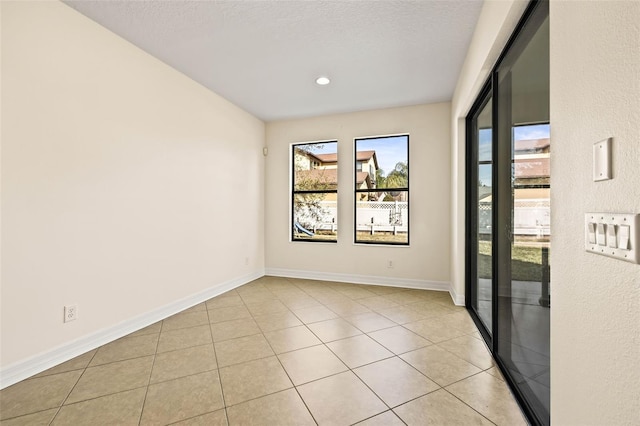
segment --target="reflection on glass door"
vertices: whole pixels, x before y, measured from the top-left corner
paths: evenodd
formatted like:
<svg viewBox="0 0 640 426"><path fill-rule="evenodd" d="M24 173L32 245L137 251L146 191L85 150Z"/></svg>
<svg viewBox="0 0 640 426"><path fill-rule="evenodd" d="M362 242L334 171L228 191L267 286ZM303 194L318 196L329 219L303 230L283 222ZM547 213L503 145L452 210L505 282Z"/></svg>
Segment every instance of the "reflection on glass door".
<svg viewBox="0 0 640 426"><path fill-rule="evenodd" d="M551 184L550 169L551 146L549 112L549 23L547 2L532 2L512 39L471 111L467 122L468 140L467 268L468 272L467 290L468 306L493 353L499 366L532 423L549 425L550 377L550 273L549 256L551 236L550 219L551 212L550 199Z"/></svg>
<svg viewBox="0 0 640 426"><path fill-rule="evenodd" d="M549 12L539 7L530 17L526 25L497 68L497 88L498 98L497 119L498 203L497 220L503 231L497 235L498 255L502 266L498 272L497 325L497 354L511 380L540 422L547 423L549 418L549 308L550 198L549 63Z"/></svg>
<svg viewBox="0 0 640 426"><path fill-rule="evenodd" d="M549 256L551 231L550 226L550 137L548 124L524 125L512 125L511 150L512 154L511 205L510 227L511 231L510 252L510 280L499 281L499 306L498 321L502 330L498 338L497 351L511 376L534 409L544 419L548 418L550 389L550 314L550 275Z"/></svg>
<svg viewBox="0 0 640 426"><path fill-rule="evenodd" d="M482 101L482 105L472 120L470 132L472 136L472 151L471 155L474 159L474 169L472 173L472 182L475 192L472 197L475 210L471 214L475 217L473 223L474 255L473 269L474 281L472 288L472 307L482 322L486 331L490 336L492 327L492 275L492 250L493 230L492 226L493 174L493 150L492 109L493 105L490 93Z"/></svg>

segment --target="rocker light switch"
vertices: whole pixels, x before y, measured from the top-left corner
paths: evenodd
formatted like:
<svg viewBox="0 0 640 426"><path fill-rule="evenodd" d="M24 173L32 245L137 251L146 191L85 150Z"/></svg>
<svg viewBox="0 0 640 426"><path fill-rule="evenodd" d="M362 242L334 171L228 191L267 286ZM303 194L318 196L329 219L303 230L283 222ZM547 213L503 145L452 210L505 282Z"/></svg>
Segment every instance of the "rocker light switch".
<svg viewBox="0 0 640 426"><path fill-rule="evenodd" d="M588 241L591 245L596 243L596 224L592 222L588 222Z"/></svg>
<svg viewBox="0 0 640 426"><path fill-rule="evenodd" d="M620 225L619 234L620 239L619 246L620 249L627 250L628 248L629 239L630 233L630 227L627 225Z"/></svg>
<svg viewBox="0 0 640 426"><path fill-rule="evenodd" d="M601 246L605 246L606 244L605 225L602 223L598 223L597 226L597 234L596 236L597 244Z"/></svg>
<svg viewBox="0 0 640 426"><path fill-rule="evenodd" d="M607 226L607 243L608 247L615 248L617 248L616 229L616 225L612 224L611 224Z"/></svg>
<svg viewBox="0 0 640 426"><path fill-rule="evenodd" d="M584 217L584 248L587 252L617 259L637 264L640 264L640 214L632 213L625 213L595 212L593 213L586 213Z"/></svg>

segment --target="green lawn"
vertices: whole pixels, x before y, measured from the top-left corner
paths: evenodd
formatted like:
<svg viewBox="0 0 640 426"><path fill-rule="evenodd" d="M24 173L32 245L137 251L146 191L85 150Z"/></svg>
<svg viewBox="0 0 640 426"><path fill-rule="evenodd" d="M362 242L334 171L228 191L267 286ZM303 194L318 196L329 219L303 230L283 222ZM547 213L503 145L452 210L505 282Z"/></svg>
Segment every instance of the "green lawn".
<svg viewBox="0 0 640 426"><path fill-rule="evenodd" d="M370 234L370 232L362 231L357 231L357 242L365 242L374 243L378 242L383 243L387 242L396 243L406 243L408 238L407 233L399 233L395 235L391 232L377 232L373 235Z"/></svg>
<svg viewBox="0 0 640 426"><path fill-rule="evenodd" d="M512 250L512 260L511 264L512 272L512 279L522 281L542 281L542 249L539 247L515 246ZM486 241L479 241L478 272L480 278L491 278L491 243Z"/></svg>

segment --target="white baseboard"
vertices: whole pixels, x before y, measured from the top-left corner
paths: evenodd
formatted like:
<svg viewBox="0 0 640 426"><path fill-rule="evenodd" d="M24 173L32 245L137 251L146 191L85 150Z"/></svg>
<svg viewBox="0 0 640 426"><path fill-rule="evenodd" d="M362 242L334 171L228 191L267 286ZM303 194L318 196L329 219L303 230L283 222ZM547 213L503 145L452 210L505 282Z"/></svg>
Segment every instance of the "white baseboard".
<svg viewBox="0 0 640 426"><path fill-rule="evenodd" d="M460 306L465 306L465 295L463 294L458 294L455 290L454 286L452 285L451 284L449 291L450 294L455 305Z"/></svg>
<svg viewBox="0 0 640 426"><path fill-rule="evenodd" d="M73 358L166 318L188 308L254 280L264 276L264 271L260 270L213 286L203 291L171 303L160 308L107 328L90 334L19 362L0 369L0 389L4 388L48 369Z"/></svg>
<svg viewBox="0 0 640 426"><path fill-rule="evenodd" d="M449 292L455 304L459 304L449 282L399 278L364 275L347 274L301 270L296 270L277 268L265 268L266 275L292 278L309 279L350 283L375 285L426 290L443 291Z"/></svg>

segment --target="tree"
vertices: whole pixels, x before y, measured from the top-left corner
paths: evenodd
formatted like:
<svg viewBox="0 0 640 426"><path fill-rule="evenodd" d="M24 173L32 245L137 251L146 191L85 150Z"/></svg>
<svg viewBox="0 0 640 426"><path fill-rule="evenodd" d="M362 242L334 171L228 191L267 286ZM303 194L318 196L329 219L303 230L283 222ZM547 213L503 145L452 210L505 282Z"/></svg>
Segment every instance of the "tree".
<svg viewBox="0 0 640 426"><path fill-rule="evenodd" d="M294 150L294 162L295 176L294 189L296 192L294 195L293 207L295 220L301 222L303 226L309 226L321 221L325 217L328 212L322 207L321 202L326 198L326 193L313 191L320 191L329 190L335 183L331 182L327 172L323 169L319 169L315 168L310 158L313 154L314 150L322 149L324 145L320 144L297 145Z"/></svg>
<svg viewBox="0 0 640 426"><path fill-rule="evenodd" d="M408 185L408 164L405 162L398 162L395 166L393 171L386 177L386 188L406 188Z"/></svg>
<svg viewBox="0 0 640 426"><path fill-rule="evenodd" d="M320 203L325 199L327 193L304 192L295 194L293 207L294 209L294 216L299 221L301 218L310 219L318 223L327 213ZM322 179L322 175L316 176L306 176L302 173L296 173L296 180L295 187L296 191L313 191L330 189L329 183ZM299 170L303 172L304 170Z"/></svg>
<svg viewBox="0 0 640 426"><path fill-rule="evenodd" d="M386 182L385 171L382 169L378 169L376 172L376 178L375 176L376 182L376 187L378 188L382 188L386 187Z"/></svg>

